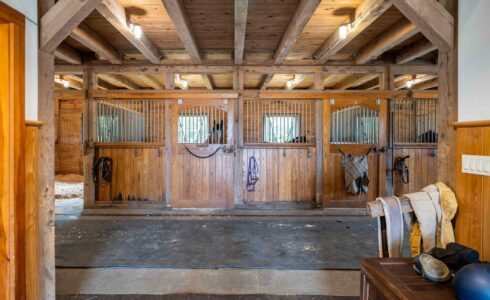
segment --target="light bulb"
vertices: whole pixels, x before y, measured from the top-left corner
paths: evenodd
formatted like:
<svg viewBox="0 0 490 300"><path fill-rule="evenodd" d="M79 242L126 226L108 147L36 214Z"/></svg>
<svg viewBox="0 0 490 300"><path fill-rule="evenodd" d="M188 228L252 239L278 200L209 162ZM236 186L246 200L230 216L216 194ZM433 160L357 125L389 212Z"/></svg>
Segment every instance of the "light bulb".
<svg viewBox="0 0 490 300"><path fill-rule="evenodd" d="M407 88L410 89L412 88L413 84L413 80L408 80L406 84Z"/></svg>
<svg viewBox="0 0 490 300"><path fill-rule="evenodd" d="M186 80L181 80L182 87L185 89L188 88L188 81Z"/></svg>
<svg viewBox="0 0 490 300"><path fill-rule="evenodd" d="M142 29L140 25L139 24L131 23L130 22L129 27L130 29L134 35L136 39L141 39L142 35Z"/></svg>
<svg viewBox="0 0 490 300"><path fill-rule="evenodd" d="M339 39L342 40L346 39L347 38L348 30L348 25L341 25L339 28Z"/></svg>
<svg viewBox="0 0 490 300"><path fill-rule="evenodd" d="M290 89L291 89L293 85L293 81L292 80L288 80L286 86L287 84L287 88Z"/></svg>
<svg viewBox="0 0 490 300"><path fill-rule="evenodd" d="M64 88L69 88L70 86L70 84L68 80L62 80L62 85L63 83Z"/></svg>

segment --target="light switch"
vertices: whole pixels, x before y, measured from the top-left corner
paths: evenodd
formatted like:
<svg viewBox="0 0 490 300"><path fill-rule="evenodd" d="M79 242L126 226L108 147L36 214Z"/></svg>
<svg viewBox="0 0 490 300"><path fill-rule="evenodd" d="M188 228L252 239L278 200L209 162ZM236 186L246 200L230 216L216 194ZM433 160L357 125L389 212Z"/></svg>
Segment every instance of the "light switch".
<svg viewBox="0 0 490 300"><path fill-rule="evenodd" d="M474 174L486 176L490 176L490 156L463 155L462 156L462 172L465 173L470 174Z"/></svg>

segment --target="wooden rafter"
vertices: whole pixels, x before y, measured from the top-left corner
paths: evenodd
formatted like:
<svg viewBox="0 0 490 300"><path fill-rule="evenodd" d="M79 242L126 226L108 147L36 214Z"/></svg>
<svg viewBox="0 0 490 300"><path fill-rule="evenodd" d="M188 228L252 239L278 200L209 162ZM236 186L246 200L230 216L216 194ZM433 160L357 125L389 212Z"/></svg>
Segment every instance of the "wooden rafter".
<svg viewBox="0 0 490 300"><path fill-rule="evenodd" d="M290 87L287 86L287 83L286 86L283 88L286 90L291 90L295 88L298 85L304 80L306 76L303 74L297 74L299 75L295 75L291 82L292 83Z"/></svg>
<svg viewBox="0 0 490 300"><path fill-rule="evenodd" d="M324 79L324 86L329 87L329 88L334 86L339 83L345 80L349 77L350 77L350 74L328 74Z"/></svg>
<svg viewBox="0 0 490 300"><path fill-rule="evenodd" d="M334 86L334 89L343 90L350 88L359 86L379 77L379 74L355 74L345 80Z"/></svg>
<svg viewBox="0 0 490 300"><path fill-rule="evenodd" d="M194 63L198 64L202 64L202 60L201 56L195 37L194 33L190 24L189 18L185 12L182 2L179 0L162 0L163 3L176 29L178 35L183 44Z"/></svg>
<svg viewBox="0 0 490 300"><path fill-rule="evenodd" d="M202 59L195 37L194 33L190 24L189 19L180 0L162 0L163 3L176 29L180 39L184 45L187 51L191 57L193 62L197 64L202 64ZM211 78L207 75L202 77L205 84L208 89L213 88Z"/></svg>
<svg viewBox="0 0 490 300"><path fill-rule="evenodd" d="M274 75L275 74L266 74L268 75L264 75L259 86L260 88L260 90L266 90L268 86Z"/></svg>
<svg viewBox="0 0 490 300"><path fill-rule="evenodd" d="M121 64L121 59L118 51L108 42L85 24L81 24L78 27L74 28L70 36L83 45L93 51L102 58L107 60L113 64Z"/></svg>
<svg viewBox="0 0 490 300"><path fill-rule="evenodd" d="M153 74L143 74L141 73L137 75L141 81L152 88L157 90L164 89L164 85L157 80L154 76Z"/></svg>
<svg viewBox="0 0 490 300"><path fill-rule="evenodd" d="M119 0L102 0L102 4L97 7L97 9L112 25L152 63L158 64L161 60L162 56L160 52L157 48L149 39L143 31L140 39L136 38L128 25L128 21L126 13L124 7L120 4Z"/></svg>
<svg viewBox="0 0 490 300"><path fill-rule="evenodd" d="M435 0L392 0L394 5L413 23L414 23L423 35L432 42L432 44L442 51L446 52L451 50L454 46L454 19L444 6Z"/></svg>
<svg viewBox="0 0 490 300"><path fill-rule="evenodd" d="M411 80L412 80L413 86L412 84L412 89L415 86L433 79L437 77L436 75L426 74L421 74L423 75L408 76L404 76L404 78L403 79L396 82L395 83L395 89L398 90L405 88L407 88L407 82Z"/></svg>
<svg viewBox="0 0 490 300"><path fill-rule="evenodd" d="M47 53L53 52L70 33L100 4L101 0L86 0L82 1L78 0L60 0L42 17L40 23L41 27L40 44L40 48Z"/></svg>
<svg viewBox="0 0 490 300"><path fill-rule="evenodd" d="M323 64L332 56L338 52L362 32L379 17L392 5L391 0L364 0L355 11L355 18L351 25L351 29L349 30L345 39L341 39L338 34L339 30L336 30L335 33L330 36L314 54L315 61L318 63Z"/></svg>
<svg viewBox="0 0 490 300"><path fill-rule="evenodd" d="M438 79L436 78L433 79L429 81L426 81L426 82L415 85L414 88L416 90L425 90L434 88L438 87Z"/></svg>
<svg viewBox="0 0 490 300"><path fill-rule="evenodd" d="M111 84L117 86L121 86L128 89L140 89L140 86L135 83L129 79L125 76L120 74L99 74L98 77Z"/></svg>
<svg viewBox="0 0 490 300"><path fill-rule="evenodd" d="M248 10L248 0L235 0L234 11L235 15L234 16L234 58L235 64L243 64L244 51L245 39L247 20Z"/></svg>
<svg viewBox="0 0 490 300"><path fill-rule="evenodd" d="M397 64L407 63L418 58L427 54L437 49L431 42L425 39L422 39L407 47L398 52L395 60Z"/></svg>
<svg viewBox="0 0 490 300"><path fill-rule="evenodd" d="M211 75L201 74L201 77L204 84L207 90L213 90L213 86L210 76Z"/></svg>
<svg viewBox="0 0 490 300"><path fill-rule="evenodd" d="M363 64L374 59L375 59L385 52L390 49L416 34L418 31L415 25L409 21L404 19L383 32L378 36L360 49L356 56L355 61L359 64Z"/></svg>
<svg viewBox="0 0 490 300"><path fill-rule="evenodd" d="M298 40L300 35L320 3L320 0L301 0L298 5L293 17L292 17L284 34L275 52L274 57L274 63L279 64L283 63L286 59L287 56L293 48Z"/></svg>
<svg viewBox="0 0 490 300"><path fill-rule="evenodd" d="M54 53L56 58L63 60L71 64L81 64L82 62L81 53L77 50L65 44L61 44L55 49Z"/></svg>

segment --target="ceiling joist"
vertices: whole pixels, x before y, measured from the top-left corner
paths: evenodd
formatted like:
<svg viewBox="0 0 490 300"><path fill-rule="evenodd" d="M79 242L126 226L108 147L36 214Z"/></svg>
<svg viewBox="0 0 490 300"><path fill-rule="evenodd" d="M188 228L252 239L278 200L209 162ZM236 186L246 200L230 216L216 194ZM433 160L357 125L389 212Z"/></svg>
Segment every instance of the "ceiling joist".
<svg viewBox="0 0 490 300"><path fill-rule="evenodd" d="M234 11L235 15L234 16L234 58L235 64L239 65L243 63L245 41L247 20L248 10L248 0L235 0Z"/></svg>
<svg viewBox="0 0 490 300"><path fill-rule="evenodd" d="M259 85L261 90L266 90L268 86L274 75L275 74L266 74L268 75L264 75L263 79L262 79L260 84Z"/></svg>
<svg viewBox="0 0 490 300"><path fill-rule="evenodd" d="M319 0L301 0L298 5L296 10L288 25L287 29L283 35L278 47L277 48L274 55L274 63L279 64L283 63L290 52L294 47L300 36L305 27L317 8L321 1Z"/></svg>
<svg viewBox="0 0 490 300"><path fill-rule="evenodd" d="M339 30L336 30L335 33L330 36L315 53L313 57L317 63L323 64L327 62L329 58L337 53L384 13L392 4L392 0L364 0L355 11L355 19L351 24L350 29L347 33L347 37L345 39L341 39L339 35Z"/></svg>
<svg viewBox="0 0 490 300"><path fill-rule="evenodd" d="M395 60L397 64L407 63L418 58L427 54L437 49L431 42L425 39L422 39L407 47L401 50L396 56Z"/></svg>
<svg viewBox="0 0 490 300"><path fill-rule="evenodd" d="M121 86L128 89L133 90L140 89L140 86L135 83L129 79L125 76L120 74L99 74L98 77L107 82L115 86Z"/></svg>
<svg viewBox="0 0 490 300"><path fill-rule="evenodd" d="M355 74L345 80L334 86L334 89L343 90L350 88L356 87L366 83L374 79L379 78L379 74Z"/></svg>
<svg viewBox="0 0 490 300"><path fill-rule="evenodd" d="M102 3L96 9L136 48L151 62L155 64L159 63L162 57L161 53L143 32L142 33L140 38L136 38L129 26L127 16L124 7L119 2L119 0L102 0Z"/></svg>
<svg viewBox="0 0 490 300"><path fill-rule="evenodd" d="M55 49L54 53L56 58L63 60L71 64L81 64L82 62L81 53L77 50L65 44L61 44Z"/></svg>
<svg viewBox="0 0 490 300"><path fill-rule="evenodd" d="M446 52L451 50L454 46L454 18L440 3L435 0L392 0L397 9L407 17L411 22L415 24L422 34L428 39L441 51Z"/></svg>
<svg viewBox="0 0 490 300"><path fill-rule="evenodd" d="M356 56L355 60L357 64L363 64L367 62L375 59L385 52L416 34L418 30L414 24L407 20L403 19L383 32L377 37L360 49Z"/></svg>
<svg viewBox="0 0 490 300"><path fill-rule="evenodd" d="M40 24L41 22L40 48L47 53L53 52L68 36L101 2L101 0L59 0L41 19Z"/></svg>
<svg viewBox="0 0 490 300"><path fill-rule="evenodd" d="M102 58L107 60L113 64L121 64L121 58L119 52L109 43L103 38L85 24L80 24L80 26L74 28L70 36L77 41L86 47L93 51Z"/></svg>

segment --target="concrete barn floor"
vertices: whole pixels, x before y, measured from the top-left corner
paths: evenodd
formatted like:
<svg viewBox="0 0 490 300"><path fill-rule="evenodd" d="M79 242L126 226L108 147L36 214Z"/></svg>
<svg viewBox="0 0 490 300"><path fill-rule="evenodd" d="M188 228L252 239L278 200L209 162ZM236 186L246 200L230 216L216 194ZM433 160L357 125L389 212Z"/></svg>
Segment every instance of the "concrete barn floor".
<svg viewBox="0 0 490 300"><path fill-rule="evenodd" d="M213 269L129 267L103 267L101 268L57 268L57 289L58 299L172 299L265 299L269 300L284 299L304 300L331 299L341 300L354 299L359 296L359 283L360 275L358 270L304 270L241 268ZM74 198L62 197L57 200L56 209L58 222L68 221L83 222L91 220L117 220L121 222L130 222L136 220L189 220L189 217L151 217L81 216L82 202L78 195ZM300 217L284 217L288 220L305 220ZM309 216L306 220L319 220L325 217L313 217ZM190 217L190 219L202 220L204 217ZM253 217L241 217L245 220L253 220ZM264 218L257 217L258 222Z"/></svg>

